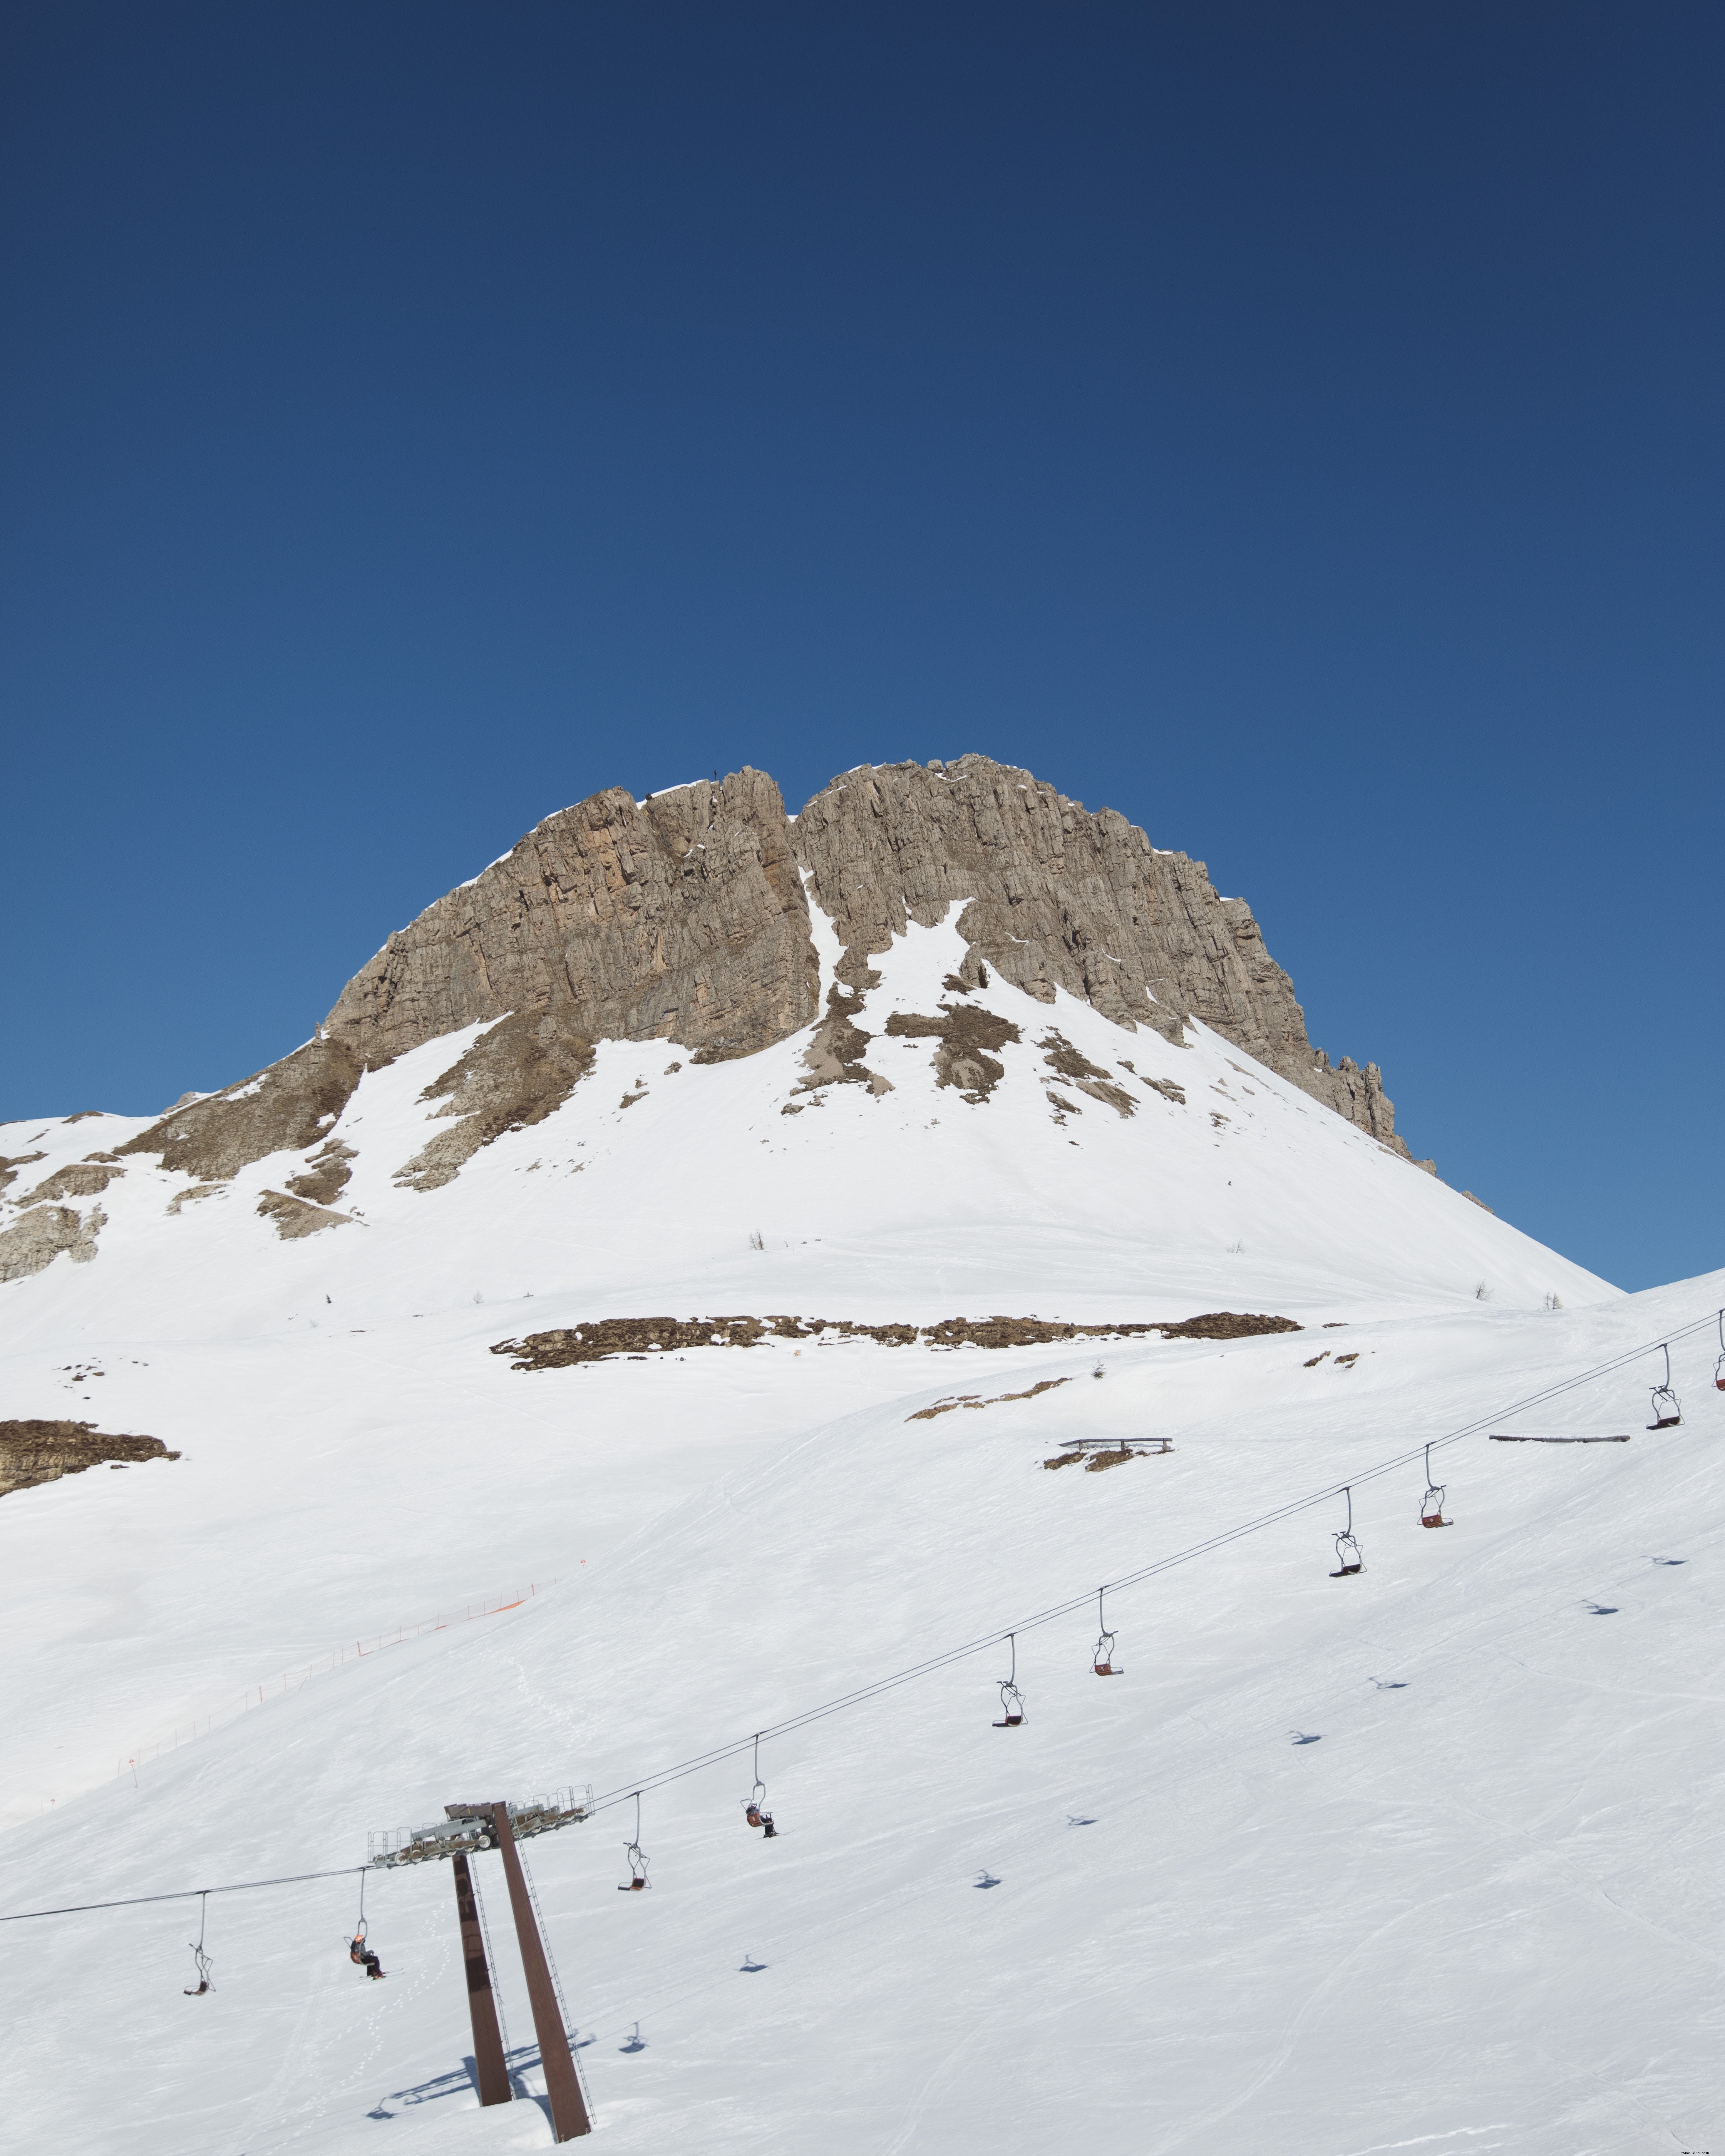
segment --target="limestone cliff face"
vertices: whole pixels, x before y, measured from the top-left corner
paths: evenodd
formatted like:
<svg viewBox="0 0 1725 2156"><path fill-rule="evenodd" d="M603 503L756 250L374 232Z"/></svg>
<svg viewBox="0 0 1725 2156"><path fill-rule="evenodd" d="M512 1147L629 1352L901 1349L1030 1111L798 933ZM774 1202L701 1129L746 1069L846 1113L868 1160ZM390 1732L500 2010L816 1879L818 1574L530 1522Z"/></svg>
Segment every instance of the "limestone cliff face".
<svg viewBox="0 0 1725 2156"><path fill-rule="evenodd" d="M1376 1065L1332 1067L1310 1042L1290 978L1271 957L1245 901L1219 898L1202 863L1153 848L1146 834L1111 808L1092 814L1029 773L972 754L946 766L864 767L839 777L807 805L795 824L795 846L814 900L834 921L847 950L839 975L850 979L911 921L932 927L957 900L966 901L957 925L972 950L967 973L981 962L1044 1002L1062 988L1123 1025L1147 1024L1178 1041L1184 1017L1195 1017L1373 1135L1394 1143L1394 1111Z"/></svg>
<svg viewBox="0 0 1725 2156"><path fill-rule="evenodd" d="M576 1038L668 1039L712 1061L750 1053L797 1030L814 1017L818 971L782 798L771 778L747 768L718 783L687 786L638 805L626 791L612 788L546 819L501 860L434 904L396 935L347 986L328 1018L326 1031L371 1066L477 1019L552 1014Z"/></svg>
<svg viewBox="0 0 1725 2156"><path fill-rule="evenodd" d="M751 769L636 802L622 788L607 789L547 819L485 872L425 909L347 985L316 1041L224 1092L182 1104L121 1151L161 1154L165 1166L218 1181L254 1160L325 1141L363 1071L460 1029L490 1023L425 1091L446 1122L398 1178L422 1190L448 1182L480 1146L551 1114L592 1065L594 1040L663 1039L710 1062L748 1055L816 1024L819 981L808 899L835 922L845 947L839 978L853 990L869 985L869 962L912 921L932 927L958 901L969 985L988 968L1045 1003L1064 988L1126 1028L1148 1024L1177 1042L1187 1017L1202 1021L1362 1128L1404 1152L1376 1065L1336 1067L1311 1045L1290 979L1269 956L1246 902L1219 898L1202 863L1158 850L1116 810L1092 814L1026 772L973 754L948 765L864 767L835 779L791 820L773 779ZM277 1226L284 1235L339 1223L325 1208L347 1180L345 1160L324 1148L279 1199ZM28 1271L85 1235L74 1212L44 1213L0 1264ZM869 1079L845 1048L854 998L838 988L811 1052L835 1074Z"/></svg>

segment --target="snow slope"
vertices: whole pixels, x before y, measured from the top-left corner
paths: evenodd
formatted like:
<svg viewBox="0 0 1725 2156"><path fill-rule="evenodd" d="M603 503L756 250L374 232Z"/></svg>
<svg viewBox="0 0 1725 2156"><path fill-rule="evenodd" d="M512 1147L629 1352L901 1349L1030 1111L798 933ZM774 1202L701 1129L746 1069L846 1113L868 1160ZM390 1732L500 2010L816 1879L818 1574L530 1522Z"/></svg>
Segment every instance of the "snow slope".
<svg viewBox="0 0 1725 2156"><path fill-rule="evenodd" d="M550 1121L496 1142L429 1194L390 1181L429 1134L418 1093L465 1043L445 1040L365 1080L336 1132L357 1151L348 1226L287 1244L252 1209L298 1166L278 1158L168 1217L185 1180L136 1163L105 1194L99 1255L0 1288L8 1414L82 1415L182 1448L182 1461L90 1473L0 1500L10 1910L359 1864L369 1829L419 1824L451 1799L526 1794L572 1779L610 1791L1119 1577L1702 1317L1725 1299L1725 1275L1625 1298L1383 1149L1210 1034L1183 1049L996 985L975 999L1022 1027L993 1097L973 1106L934 1084L928 1041L881 1034L891 1009L932 1011L961 947L950 927L904 938L860 1018L891 1093L839 1085L787 1117L803 1043L708 1069L619 1043ZM1681 1430L1643 1432L1653 1357L1584 1388L1535 1424L1636 1433L1620 1447L1458 1445L1442 1457L1455 1527L1421 1532L1418 1463L1356 1491L1365 1573L1332 1581L1332 1499L1111 1599L1125 1677L1097 1681L1083 1612L1022 1635L1023 1729L994 1730L999 1647L766 1746L762 1766L783 1835L765 1845L742 1824L746 1759L673 1783L644 1800L654 1891L619 1897L629 1805L530 1849L605 2145L646 2150L1327 2152L1704 2149L1725 2125L1717 2092L1720 1616L1724 1409L1704 1338L1678 1346ZM374 1876L367 1900L390 1982L365 1985L341 1952L352 1880L211 1899L217 1992L187 2001L195 1903L0 1926L15 2038L0 2069L0 2112L17 2147L207 2153L548 2146L537 2106L477 2111L447 1873ZM871 1322L989 1313L1136 1321L1219 1308L1284 1312L1307 1329L1267 1338L951 1351L791 1341L528 1373L486 1351L503 1337L598 1316L789 1312ZM1183 1086L1185 1106L1147 1091L1132 1118L1081 1095L1057 1122L1039 1042L1052 1024L1086 1057ZM524 1603L280 1682L337 1648L533 1582ZM495 1859L480 1867L526 2090L539 2086ZM1176 1449L1099 1475L1040 1467L1070 1439L1158 1433ZM39 1175L141 1125L11 1126L0 1152L44 1151ZM213 1714L217 1726L174 1748L141 1748Z"/></svg>

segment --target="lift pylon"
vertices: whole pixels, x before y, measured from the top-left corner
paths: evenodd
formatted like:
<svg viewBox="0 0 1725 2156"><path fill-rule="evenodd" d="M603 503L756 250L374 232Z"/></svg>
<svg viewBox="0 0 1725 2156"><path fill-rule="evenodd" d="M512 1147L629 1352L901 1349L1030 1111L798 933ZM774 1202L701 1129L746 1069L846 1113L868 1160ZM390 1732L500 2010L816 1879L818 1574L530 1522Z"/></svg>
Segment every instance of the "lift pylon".
<svg viewBox="0 0 1725 2156"><path fill-rule="evenodd" d="M496 1842L505 1870L551 2110L554 2139L559 2143L591 2133L592 2128L511 1828L508 1805L500 1802L492 1808Z"/></svg>
<svg viewBox="0 0 1725 2156"><path fill-rule="evenodd" d="M510 2102L512 2097L490 1969L467 1856L458 1853L454 1856L453 1867L481 2107Z"/></svg>

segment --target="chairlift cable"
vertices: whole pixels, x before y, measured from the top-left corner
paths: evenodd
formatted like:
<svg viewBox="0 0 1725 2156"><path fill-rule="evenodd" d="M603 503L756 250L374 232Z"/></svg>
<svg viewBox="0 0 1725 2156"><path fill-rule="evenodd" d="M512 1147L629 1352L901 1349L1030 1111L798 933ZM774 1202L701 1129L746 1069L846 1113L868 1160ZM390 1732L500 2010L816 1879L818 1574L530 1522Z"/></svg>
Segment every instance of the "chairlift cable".
<svg viewBox="0 0 1725 2156"><path fill-rule="evenodd" d="M1105 1584L1111 1590L1137 1585L1348 1492L1351 1513L1351 1486L1391 1474L1425 1454L1428 1471L1431 1451L1486 1432L1491 1422L1545 1404L1663 1348L1669 1370L1669 1346L1707 1328L1705 1317L1630 1349L1352 1475L1348 1481L1327 1486L1157 1559ZM757 1763L759 1740L798 1731L1006 1641L1011 1641L1015 1671L1015 1633L1034 1630L1088 1606L1090 1589L1081 1594L1048 1607L1005 1628L980 1636L741 1738L601 1794L587 1807L587 1816L634 1799L637 1807L635 1849L639 1851L642 1792L661 1788L752 1749ZM0 1923L98 1911L363 1875L368 1866L347 1866L333 1870L0 1915ZM1714 1313L1725 1358L1725 1305Z"/></svg>
<svg viewBox="0 0 1725 2156"><path fill-rule="evenodd" d="M121 1898L93 1903L17 1912L0 1916L0 1922L18 1921L73 1913L80 1913L258 1889L365 1874L367 1866L351 1866L335 1870L166 1893Z"/></svg>
<svg viewBox="0 0 1725 2156"><path fill-rule="evenodd" d="M1538 1407L1640 1361L1656 1349L1706 1329L1705 1317L1620 1353L1570 1377L1494 1409L1468 1423L1329 1485L1119 1576L1107 1584L1111 1590L1136 1585L1327 1502L1351 1487L1394 1473L1424 1455L1489 1431L1491 1422ZM1019 1620L1014 1625L980 1636L767 1727L759 1734L770 1738L789 1734L1007 1641L1013 1632L1038 1629L1088 1605L1089 1590ZM627 1801L638 1788L659 1789L746 1752L755 1739L750 1738L721 1745L630 1784L602 1793L591 1804L593 1813ZM1717 1319L1725 1327L1725 1309Z"/></svg>

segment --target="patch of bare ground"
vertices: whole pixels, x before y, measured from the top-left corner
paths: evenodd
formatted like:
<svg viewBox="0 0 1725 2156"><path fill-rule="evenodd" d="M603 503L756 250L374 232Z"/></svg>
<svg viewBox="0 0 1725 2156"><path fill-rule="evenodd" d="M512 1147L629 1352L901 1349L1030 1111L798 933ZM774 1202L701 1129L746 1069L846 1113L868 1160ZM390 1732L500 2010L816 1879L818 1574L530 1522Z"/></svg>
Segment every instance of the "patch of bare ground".
<svg viewBox="0 0 1725 2156"><path fill-rule="evenodd" d="M939 1086L953 1086L973 1106L986 1101L1004 1075L1004 1068L990 1052L1023 1038L1018 1027L994 1014L968 1004L942 1004L937 1017L896 1012L889 1017L885 1030L889 1036L937 1039L940 1043L932 1060Z"/></svg>
<svg viewBox="0 0 1725 2156"><path fill-rule="evenodd" d="M1109 1469L1125 1466L1128 1460L1160 1460L1160 1455L1173 1451L1173 1446L1163 1438L1136 1443L1127 1438L1117 1445L1074 1445L1069 1453L1055 1453L1052 1460L1043 1460L1045 1468L1070 1468L1083 1460L1086 1475L1106 1475Z"/></svg>
<svg viewBox="0 0 1725 2156"><path fill-rule="evenodd" d="M489 1352L512 1356L516 1369L538 1370L592 1363L614 1355L637 1355L711 1346L749 1347L768 1337L783 1339L868 1339L880 1345L996 1348L1159 1334L1164 1339L1235 1339L1301 1330L1296 1322L1278 1316L1224 1312L1185 1320L1082 1324L999 1317L984 1319L953 1318L922 1328L908 1323L874 1325L793 1316L621 1318L595 1321L498 1342ZM1001 1395L1002 1399L1031 1397L1060 1381L1045 1381L1026 1394Z"/></svg>
<svg viewBox="0 0 1725 2156"><path fill-rule="evenodd" d="M1029 1399L1070 1382L1070 1378L1040 1381L1027 1389L985 1399L974 1394L956 1396L912 1414L906 1420L930 1419L960 1408L981 1409L993 1404Z"/></svg>
<svg viewBox="0 0 1725 2156"><path fill-rule="evenodd" d="M0 1496L21 1488L36 1486L105 1462L128 1464L158 1458L178 1460L182 1454L168 1450L160 1440L149 1436L98 1434L90 1423L54 1419L0 1420Z"/></svg>
<svg viewBox="0 0 1725 2156"><path fill-rule="evenodd" d="M259 1215L272 1220L280 1240L298 1240L338 1225L352 1224L349 1215L310 1204L301 1199L268 1188L261 1194L256 1209Z"/></svg>
<svg viewBox="0 0 1725 2156"><path fill-rule="evenodd" d="M594 1065L592 1040L575 1030L557 1010L514 1013L483 1033L463 1056L426 1087L419 1100L447 1101L434 1120L452 1119L450 1127L439 1132L393 1176L397 1183L424 1193L451 1182L472 1154L504 1133L536 1125L557 1110Z"/></svg>

